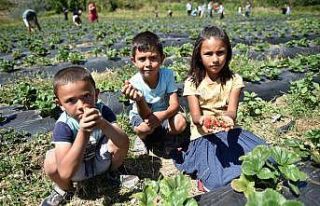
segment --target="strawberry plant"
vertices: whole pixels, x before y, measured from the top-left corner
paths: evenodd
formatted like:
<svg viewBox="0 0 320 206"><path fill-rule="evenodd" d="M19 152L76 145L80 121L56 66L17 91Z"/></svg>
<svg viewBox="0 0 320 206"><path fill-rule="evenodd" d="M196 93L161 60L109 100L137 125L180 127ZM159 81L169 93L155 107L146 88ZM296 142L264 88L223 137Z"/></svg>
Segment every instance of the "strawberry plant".
<svg viewBox="0 0 320 206"><path fill-rule="evenodd" d="M112 37L107 37L109 38L104 39L102 43L104 45L102 46L108 47L112 47L110 46L114 45L115 41L116 43L116 38Z"/></svg>
<svg viewBox="0 0 320 206"><path fill-rule="evenodd" d="M259 117L261 116L263 112L265 107L265 103L261 98L257 96L257 94L253 92L251 93L244 91L244 96L243 101L241 104L241 110L239 110L239 116L243 116L248 115L254 117Z"/></svg>
<svg viewBox="0 0 320 206"><path fill-rule="evenodd" d="M246 206L263 206L267 205L278 206L303 206L303 203L300 202L296 200L288 200L275 190L269 188L264 191L259 192L255 192L249 195L248 199L247 200Z"/></svg>
<svg viewBox="0 0 320 206"><path fill-rule="evenodd" d="M314 162L320 165L320 129L316 129L314 130L309 131L306 133L306 137L310 142L310 150L309 150L311 158Z"/></svg>
<svg viewBox="0 0 320 206"><path fill-rule="evenodd" d="M35 40L29 45L29 49L34 55L39 56L46 56L48 52L48 51L44 46L44 42L41 40Z"/></svg>
<svg viewBox="0 0 320 206"><path fill-rule="evenodd" d="M140 205L151 206L155 205L176 206L184 205L185 206L194 206L198 205L196 201L192 198L188 198L189 187L190 189L190 183L187 178L187 177L181 174L173 178L164 178L157 181L150 181L145 184L143 191L134 195L139 201Z"/></svg>
<svg viewBox="0 0 320 206"><path fill-rule="evenodd" d="M8 44L1 40L0 43L0 52L5 53L9 53L11 51L12 47L10 44Z"/></svg>
<svg viewBox="0 0 320 206"><path fill-rule="evenodd" d="M185 57L192 56L193 46L191 43L186 43L182 45L179 49L179 55L177 56L181 57Z"/></svg>
<svg viewBox="0 0 320 206"><path fill-rule="evenodd" d="M36 95L37 93L37 89L30 84L26 82L21 82L16 85L16 89L14 98L12 100L11 104L20 104L24 106L28 109L31 108L32 105L35 101L37 97Z"/></svg>
<svg viewBox="0 0 320 206"><path fill-rule="evenodd" d="M119 52L115 49L112 49L110 48L106 50L106 56L110 59L115 59L119 57L120 56Z"/></svg>
<svg viewBox="0 0 320 206"><path fill-rule="evenodd" d="M39 58L34 55L32 54L28 56L22 61L28 66L32 66L37 64L37 59Z"/></svg>
<svg viewBox="0 0 320 206"><path fill-rule="evenodd" d="M292 82L290 87L289 94L288 98L291 111L292 110L293 115L298 115L302 114L319 107L320 93L320 88L319 83L314 82L312 73L308 73L304 78L295 82Z"/></svg>
<svg viewBox="0 0 320 206"><path fill-rule="evenodd" d="M107 34L105 31L99 30L95 32L95 39L97 40L101 40L105 38Z"/></svg>
<svg viewBox="0 0 320 206"><path fill-rule="evenodd" d="M240 178L233 180L231 183L232 188L237 191L243 192L247 198L258 189L272 188L280 191L284 185L288 185L291 190L295 195L299 195L300 193L298 186L299 182L307 180L307 175L299 170L299 168L294 164L301 160L299 155L287 149L276 146L274 147L268 147L264 145L260 145L246 155L239 158L242 162L242 173Z"/></svg>
<svg viewBox="0 0 320 206"><path fill-rule="evenodd" d="M65 62L68 61L70 49L66 46L62 46L64 47L60 47L58 50L56 57L55 57L57 61L61 61Z"/></svg>
<svg viewBox="0 0 320 206"><path fill-rule="evenodd" d="M53 35L49 37L48 42L49 46L51 49L55 49L57 44L59 44L63 41L62 40L59 34L59 33L57 33L53 34Z"/></svg>
<svg viewBox="0 0 320 206"><path fill-rule="evenodd" d="M80 52L74 51L73 51L69 53L68 60L73 64L81 64L85 62L85 59L84 54L83 56Z"/></svg>
<svg viewBox="0 0 320 206"><path fill-rule="evenodd" d="M189 68L188 64L184 62L181 60L176 60L178 61L174 61L174 62L170 67L174 72L176 81L178 82L182 82L186 79Z"/></svg>
<svg viewBox="0 0 320 206"><path fill-rule="evenodd" d="M14 67L14 62L9 60L4 59L0 59L0 71L3 72L9 72L13 71Z"/></svg>
<svg viewBox="0 0 320 206"><path fill-rule="evenodd" d="M20 59L22 57L22 53L21 50L17 49L12 52L12 56L14 60Z"/></svg>
<svg viewBox="0 0 320 206"><path fill-rule="evenodd" d="M38 91L36 100L31 105L33 108L40 109L42 118L43 117L50 116L54 116L54 114L52 113L56 107L56 105L54 102L54 95L51 89L47 91ZM52 92L47 92L50 91Z"/></svg>

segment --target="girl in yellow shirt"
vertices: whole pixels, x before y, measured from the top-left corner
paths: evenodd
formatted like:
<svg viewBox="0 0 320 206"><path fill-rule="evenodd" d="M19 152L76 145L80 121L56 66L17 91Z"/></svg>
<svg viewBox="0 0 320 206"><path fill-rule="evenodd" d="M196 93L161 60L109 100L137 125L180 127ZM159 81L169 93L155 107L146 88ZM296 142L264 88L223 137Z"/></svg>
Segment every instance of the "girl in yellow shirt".
<svg viewBox="0 0 320 206"><path fill-rule="evenodd" d="M176 166L181 170L189 174L195 175L198 180L198 188L204 191L208 191L225 185L241 174L241 164L239 157L250 151L256 146L265 142L253 134L240 128L234 128L241 91L244 86L243 80L240 75L234 73L230 70L229 65L232 55L231 45L227 34L221 29L215 26L204 27L195 44L191 61L191 66L187 80L185 81L184 94L187 98L191 116L191 141L186 152L179 152L175 155Z"/></svg>

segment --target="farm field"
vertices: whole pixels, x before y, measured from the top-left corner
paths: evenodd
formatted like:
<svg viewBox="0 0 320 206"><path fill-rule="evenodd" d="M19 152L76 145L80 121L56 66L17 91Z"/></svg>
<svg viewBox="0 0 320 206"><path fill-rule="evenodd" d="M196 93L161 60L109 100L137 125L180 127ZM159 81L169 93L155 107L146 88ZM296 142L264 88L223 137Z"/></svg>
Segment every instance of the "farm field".
<svg viewBox="0 0 320 206"><path fill-rule="evenodd" d="M285 201L283 195L289 199L295 199L306 205L320 205L320 195L313 199L307 196L311 190L301 186L302 182L315 187L320 184L320 30L319 13L314 14L278 15L256 15L249 18L241 16L231 15L222 20L217 17L204 19L188 17L157 18L153 17L139 18L102 17L98 23L90 24L84 19L82 27L74 27L71 22L64 21L61 16L52 16L39 19L43 31L28 34L23 24L0 25L0 152L0 205L36 205L51 192L52 183L42 170L44 157L47 150L51 148L51 133L59 111L53 101L52 76L66 65L82 65L91 71L101 92L100 99L116 113L118 122L129 135L132 144L135 137L128 120L128 113L130 106L125 98L119 92L125 81L138 71L130 63L131 41L134 35L141 31L149 30L158 34L163 42L166 56L164 65L174 70L176 79L182 94L183 82L187 76L194 40L205 25L217 25L223 27L230 37L233 49L231 69L243 77L246 84L239 108L237 124L242 127L257 134L269 143L273 149L260 148L243 159L246 166L240 179L232 183L237 192L249 191L253 186L247 182L255 181L257 188L267 191L263 194L257 194L251 205L268 195L277 200ZM140 180L136 187L129 189L119 184L117 173L112 175L106 174L80 185L76 195L69 205L137 205L156 195L143 189L145 185L150 185L151 190L157 190L154 185L159 183L161 178L176 178L177 186L171 190L182 191L162 201L176 202L180 193L186 198L194 197L200 205L218 205L219 201L223 205L229 205L235 195L241 195L230 189L220 201L211 197L220 192L203 194L197 190L195 180L188 176L180 175L171 160L154 150L150 156L136 157L130 151L120 174L137 175ZM268 159L272 154L277 155L276 161L280 169L254 163ZM186 100L180 96L181 105L188 111ZM252 180L247 176L256 176L258 180ZM239 201L238 206L246 203ZM285 195L291 191L294 195ZM244 202L246 198L241 194Z"/></svg>

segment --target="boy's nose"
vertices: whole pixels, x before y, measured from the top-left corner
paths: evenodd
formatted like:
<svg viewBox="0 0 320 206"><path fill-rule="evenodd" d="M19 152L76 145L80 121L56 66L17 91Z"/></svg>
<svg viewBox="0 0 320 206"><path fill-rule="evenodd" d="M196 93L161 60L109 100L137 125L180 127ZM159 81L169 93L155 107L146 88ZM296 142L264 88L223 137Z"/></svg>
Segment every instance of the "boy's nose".
<svg viewBox="0 0 320 206"><path fill-rule="evenodd" d="M80 111L84 112L84 109L86 105L85 101L84 101L80 99L79 98L77 105L77 106Z"/></svg>
<svg viewBox="0 0 320 206"><path fill-rule="evenodd" d="M148 59L147 58L145 62L146 66L150 66L151 65L151 61Z"/></svg>

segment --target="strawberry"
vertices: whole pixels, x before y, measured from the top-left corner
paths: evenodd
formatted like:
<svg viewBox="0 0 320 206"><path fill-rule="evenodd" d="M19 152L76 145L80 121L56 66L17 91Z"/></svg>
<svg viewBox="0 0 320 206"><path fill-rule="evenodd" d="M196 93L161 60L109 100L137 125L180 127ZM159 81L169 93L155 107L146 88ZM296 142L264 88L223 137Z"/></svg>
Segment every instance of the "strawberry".
<svg viewBox="0 0 320 206"><path fill-rule="evenodd" d="M213 125L212 124L212 119L210 117L206 117L203 122L203 123L206 128L211 129Z"/></svg>

